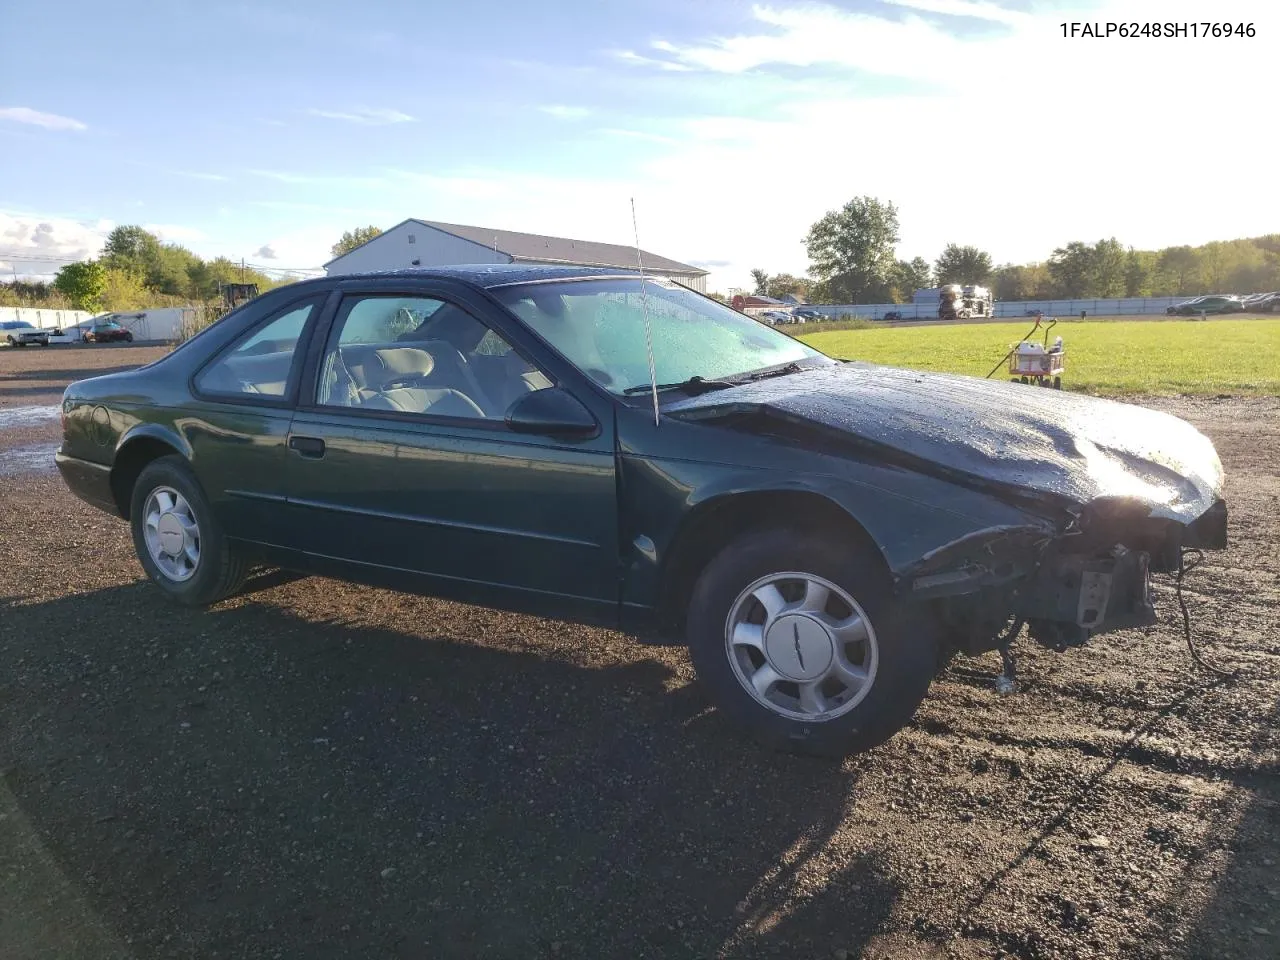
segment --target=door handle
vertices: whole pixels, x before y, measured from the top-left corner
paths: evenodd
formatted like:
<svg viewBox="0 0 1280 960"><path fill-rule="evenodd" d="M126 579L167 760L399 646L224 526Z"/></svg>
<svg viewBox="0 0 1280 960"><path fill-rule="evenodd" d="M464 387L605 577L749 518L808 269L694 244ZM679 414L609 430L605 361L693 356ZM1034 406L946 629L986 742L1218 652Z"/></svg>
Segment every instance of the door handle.
<svg viewBox="0 0 1280 960"><path fill-rule="evenodd" d="M326 449L324 440L319 438L299 435L291 435L288 442L289 447L303 457L311 459L319 459L323 457Z"/></svg>

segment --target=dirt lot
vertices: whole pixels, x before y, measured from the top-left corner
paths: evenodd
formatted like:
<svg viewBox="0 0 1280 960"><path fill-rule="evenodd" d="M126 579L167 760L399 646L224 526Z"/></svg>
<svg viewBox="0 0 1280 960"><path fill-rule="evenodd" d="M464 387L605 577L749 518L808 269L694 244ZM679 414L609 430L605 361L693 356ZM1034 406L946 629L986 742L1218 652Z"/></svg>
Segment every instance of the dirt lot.
<svg viewBox="0 0 1280 960"><path fill-rule="evenodd" d="M1065 656L1022 646L1022 690L1004 698L992 692L997 657L957 661L938 681L914 725L881 749L842 765L757 753L705 706L682 651L641 648L620 635L314 579L261 578L249 593L203 613L172 608L141 580L125 527L71 498L48 465L58 422L47 410L70 378L153 359L154 349L0 350L0 957L41 957L882 957L1280 957L1280 403L1274 399L1158 400L1212 435L1228 468L1232 544L1188 578L1194 630L1208 656L1243 673L1224 682L1192 669L1169 590L1162 587L1160 626L1108 636Z"/></svg>

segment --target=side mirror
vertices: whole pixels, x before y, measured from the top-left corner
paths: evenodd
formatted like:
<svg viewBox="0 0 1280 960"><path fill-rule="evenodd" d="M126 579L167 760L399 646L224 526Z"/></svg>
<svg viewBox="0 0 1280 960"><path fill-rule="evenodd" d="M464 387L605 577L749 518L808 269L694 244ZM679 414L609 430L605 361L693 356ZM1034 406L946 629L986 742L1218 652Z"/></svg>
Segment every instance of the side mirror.
<svg viewBox="0 0 1280 960"><path fill-rule="evenodd" d="M577 399L561 388L551 387L529 393L519 398L509 407L505 417L506 424L513 432L569 438L583 439L594 436L600 427L591 412Z"/></svg>

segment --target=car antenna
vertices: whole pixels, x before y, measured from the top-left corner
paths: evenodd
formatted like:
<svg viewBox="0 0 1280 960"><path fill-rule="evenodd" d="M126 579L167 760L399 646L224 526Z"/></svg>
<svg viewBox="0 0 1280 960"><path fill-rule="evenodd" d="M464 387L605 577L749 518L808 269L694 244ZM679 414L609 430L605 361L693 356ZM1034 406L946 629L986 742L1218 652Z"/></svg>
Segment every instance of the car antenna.
<svg viewBox="0 0 1280 960"><path fill-rule="evenodd" d="M635 201L632 196L631 205L637 262L641 281L642 312L644 323L647 358L649 368L655 426L660 426L659 405L656 372L647 299L647 289L639 240Z"/></svg>

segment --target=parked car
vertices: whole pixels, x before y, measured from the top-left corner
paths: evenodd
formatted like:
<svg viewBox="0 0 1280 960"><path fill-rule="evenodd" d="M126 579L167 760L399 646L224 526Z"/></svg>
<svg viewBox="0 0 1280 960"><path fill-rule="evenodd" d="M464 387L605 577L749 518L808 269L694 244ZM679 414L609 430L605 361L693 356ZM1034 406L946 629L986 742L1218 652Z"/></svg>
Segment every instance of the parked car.
<svg viewBox="0 0 1280 960"><path fill-rule="evenodd" d="M787 324L797 322L793 317L793 315L785 311L766 311L760 315L772 325Z"/></svg>
<svg viewBox="0 0 1280 960"><path fill-rule="evenodd" d="M1239 298L1232 296L1202 296L1168 307L1166 311L1168 315L1179 315L1220 314L1234 312L1241 312L1245 309L1243 303Z"/></svg>
<svg viewBox="0 0 1280 960"><path fill-rule="evenodd" d="M23 347L34 344L48 347L50 331L37 328L24 321L2 321L0 325L0 336L10 347Z"/></svg>
<svg viewBox="0 0 1280 960"><path fill-rule="evenodd" d="M1254 304L1253 309L1260 312L1275 313L1280 311L1280 292L1269 294L1259 301Z"/></svg>
<svg viewBox="0 0 1280 960"><path fill-rule="evenodd" d="M85 328L83 334L84 343L132 342L134 338L132 333L117 321L111 320L95 321L92 325Z"/></svg>
<svg viewBox="0 0 1280 960"><path fill-rule="evenodd" d="M817 321L822 319L822 315L817 310L810 307L799 307L792 310L792 316L808 321Z"/></svg>
<svg viewBox="0 0 1280 960"><path fill-rule="evenodd" d="M903 313L899 311L889 311L884 314L882 320L891 322L904 320Z"/></svg>
<svg viewBox="0 0 1280 960"><path fill-rule="evenodd" d="M1280 292L1253 294L1243 299L1243 310L1250 312L1277 312L1280 308Z"/></svg>
<svg viewBox="0 0 1280 960"><path fill-rule="evenodd" d="M1227 540L1222 467L1212 444L1192 426L1166 413L1078 394L1038 391L1008 383L842 362L673 282L600 269L499 265L328 277L292 284L257 297L147 367L73 383L65 392L58 468L75 495L129 522L140 565L161 591L180 604L209 605L235 592L256 563L625 630L651 642L687 644L703 687L724 713L769 744L834 756L880 743L908 722L949 653L996 650L1024 620L1034 640L1061 651L1096 633L1153 622L1148 572L1177 570L1183 547L1221 548Z"/></svg>

